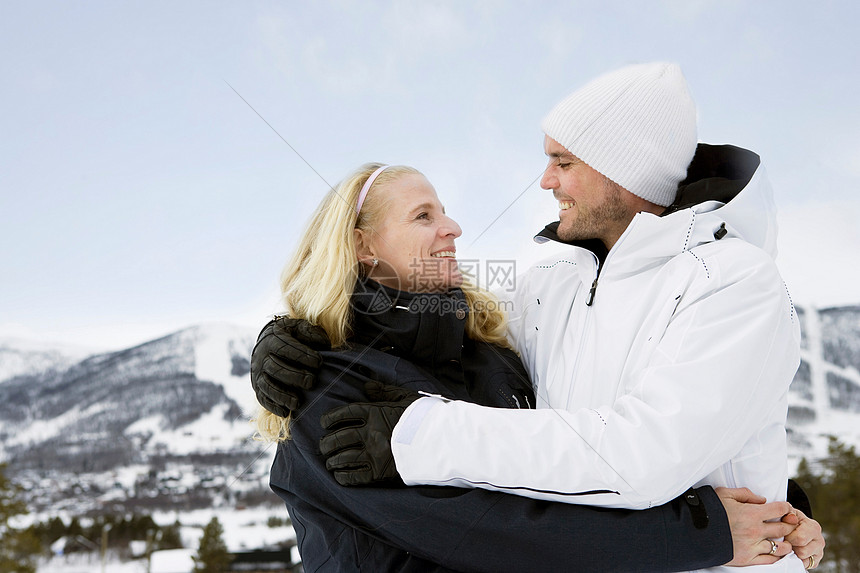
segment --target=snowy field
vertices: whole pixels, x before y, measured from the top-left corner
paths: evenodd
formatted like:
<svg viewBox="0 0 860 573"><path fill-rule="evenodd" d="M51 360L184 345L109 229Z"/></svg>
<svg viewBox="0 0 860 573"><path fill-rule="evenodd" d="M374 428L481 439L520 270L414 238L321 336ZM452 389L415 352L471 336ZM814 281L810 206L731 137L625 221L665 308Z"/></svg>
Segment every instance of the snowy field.
<svg viewBox="0 0 860 573"><path fill-rule="evenodd" d="M267 526L268 518L275 517L282 520L287 517L286 508L275 508L255 508L243 510L225 509L207 509L184 513L166 512L153 514L153 519L161 526L171 525L178 520L182 524L181 533L184 549L162 551L153 553L152 566L148 573L190 573L193 567L192 555L196 554L203 527L215 516L223 526L225 543L231 552L248 551L268 546L274 546L296 537L290 526L272 527ZM43 560L38 565L37 573L147 573L147 565L144 559L122 562L109 552L103 564L97 551L90 554L55 555L51 560ZM294 561L299 559L294 553Z"/></svg>

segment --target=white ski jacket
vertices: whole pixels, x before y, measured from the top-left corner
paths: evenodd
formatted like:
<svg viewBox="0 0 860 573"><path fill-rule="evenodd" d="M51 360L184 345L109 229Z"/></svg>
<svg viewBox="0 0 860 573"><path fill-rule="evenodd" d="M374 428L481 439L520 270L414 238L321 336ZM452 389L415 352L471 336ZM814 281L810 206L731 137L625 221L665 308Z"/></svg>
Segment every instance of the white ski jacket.
<svg viewBox="0 0 860 573"><path fill-rule="evenodd" d="M536 388L538 410L503 410L425 397L411 404L396 427L391 441L398 471L406 483L488 488L540 499L609 507L644 508L668 502L693 485L747 487L771 501L785 499L787 476L785 428L788 389L799 363L799 325L791 300L775 266L776 222L772 193L756 154L735 147L700 145L684 186L698 203L661 216L639 212L603 261L593 251L577 246L534 266L518 281L509 318L510 333ZM803 571L800 561L791 555L766 570ZM697 201L716 194L723 200Z"/></svg>

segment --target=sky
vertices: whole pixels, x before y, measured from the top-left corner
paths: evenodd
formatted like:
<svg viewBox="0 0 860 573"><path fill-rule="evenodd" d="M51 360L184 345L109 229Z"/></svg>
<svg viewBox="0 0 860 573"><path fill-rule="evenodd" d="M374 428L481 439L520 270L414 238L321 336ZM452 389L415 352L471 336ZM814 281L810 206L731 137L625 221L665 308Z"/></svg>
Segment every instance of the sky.
<svg viewBox="0 0 860 573"><path fill-rule="evenodd" d="M116 350L201 322L228 322L257 328L279 309L277 279L310 214L330 186L368 160L412 165L426 174L463 233L457 244L459 259L515 261L519 273L555 247L535 245L530 238L557 214L557 205L537 182L545 163L539 121L559 100L597 75L630 63L662 60L680 63L698 106L700 141L740 145L760 153L774 188L780 226L778 265L796 303L822 307L860 303L860 64L860 43L854 40L860 7L853 1L700 0L521 2L492 1L360 2L356 1L0 2L0 335Z"/></svg>

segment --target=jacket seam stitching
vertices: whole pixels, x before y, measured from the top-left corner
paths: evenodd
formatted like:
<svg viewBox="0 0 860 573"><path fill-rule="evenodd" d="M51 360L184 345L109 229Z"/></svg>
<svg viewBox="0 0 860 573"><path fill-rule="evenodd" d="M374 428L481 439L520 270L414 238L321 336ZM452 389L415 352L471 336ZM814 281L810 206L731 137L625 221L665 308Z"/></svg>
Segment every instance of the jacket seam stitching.
<svg viewBox="0 0 860 573"><path fill-rule="evenodd" d="M595 413L601 421L606 428L607 424L607 423L605 419L599 410L595 409L591 409L591 411Z"/></svg>
<svg viewBox="0 0 860 573"><path fill-rule="evenodd" d="M793 324L795 321L795 317L796 313L790 291L787 285L783 280L783 286L786 292L789 301L790 309L790 319Z"/></svg>
<svg viewBox="0 0 860 573"><path fill-rule="evenodd" d="M692 215L685 238L684 243L683 250L688 250L689 241L690 239L695 222L696 216L696 211L691 211Z"/></svg>
<svg viewBox="0 0 860 573"><path fill-rule="evenodd" d="M708 279L710 279L710 274L709 269L707 265L704 260L697 255L691 250L687 250L686 253L688 253L694 257L703 267L705 271L707 280Z"/></svg>
<svg viewBox="0 0 860 573"><path fill-rule="evenodd" d="M576 266L576 263L565 259L563 259L556 262L551 265L539 265L534 268L539 269L549 269L553 268L559 264L562 263L567 263Z"/></svg>

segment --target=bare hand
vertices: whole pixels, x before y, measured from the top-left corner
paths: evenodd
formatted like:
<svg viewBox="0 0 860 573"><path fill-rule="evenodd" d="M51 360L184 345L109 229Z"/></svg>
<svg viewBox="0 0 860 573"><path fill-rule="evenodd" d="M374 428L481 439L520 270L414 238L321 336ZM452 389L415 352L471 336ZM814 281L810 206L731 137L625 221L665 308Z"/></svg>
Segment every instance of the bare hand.
<svg viewBox="0 0 860 573"><path fill-rule="evenodd" d="M792 512L783 517L783 522L796 525L794 530L785 536L785 540L791 544L795 553L803 562L807 569L817 568L823 558L825 543L819 523L813 519L808 517L801 511L793 508Z"/></svg>
<svg viewBox="0 0 860 573"><path fill-rule="evenodd" d="M754 494L747 488L715 488L716 492L724 506L728 517L732 535L734 558L726 565L737 566L772 564L792 551L792 543L786 540L777 541L795 530L797 523L787 523L780 520L794 510L788 502L775 502L767 503L765 498Z"/></svg>

